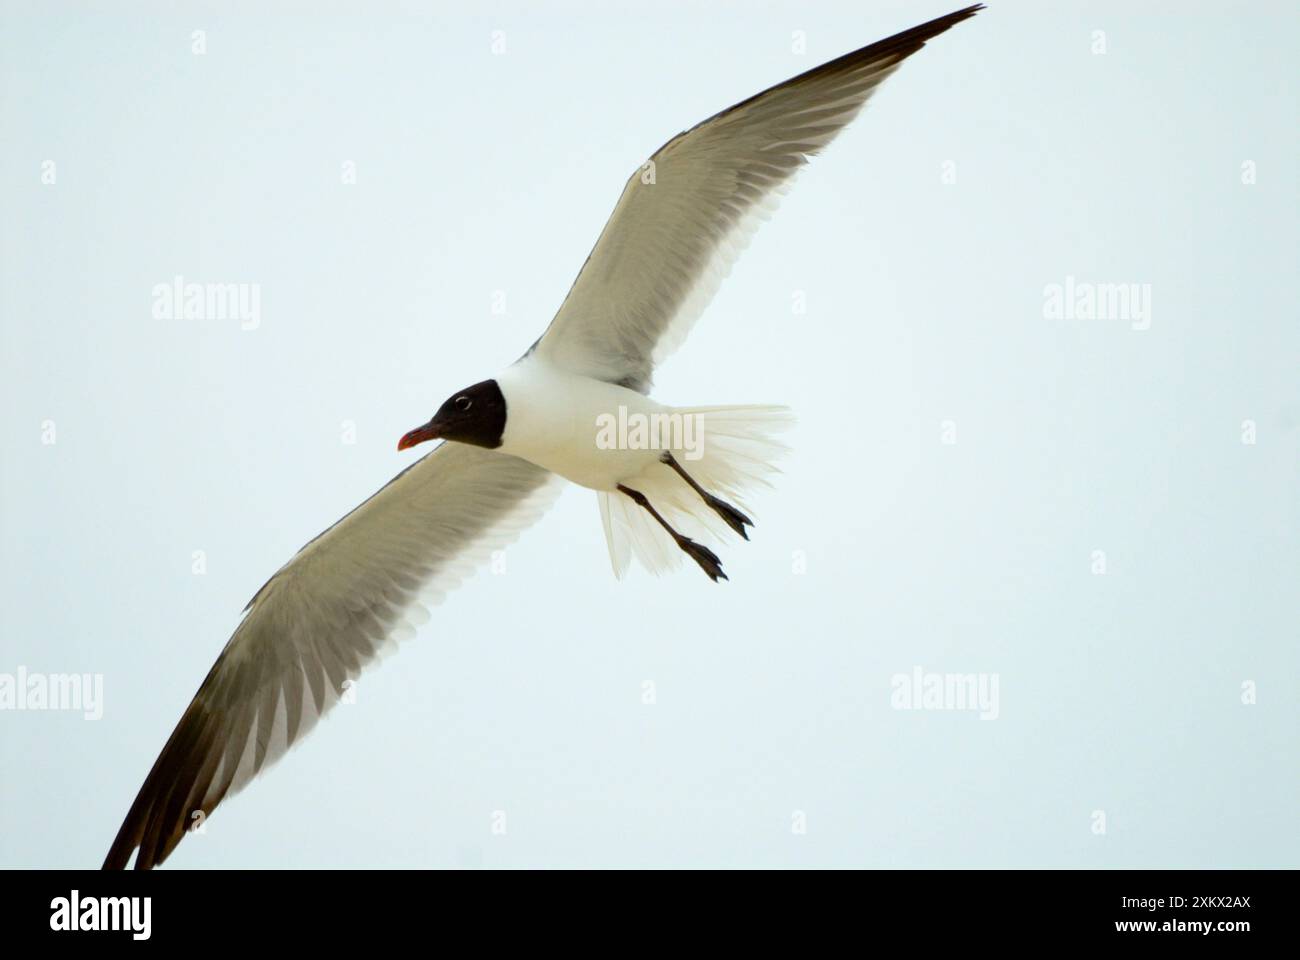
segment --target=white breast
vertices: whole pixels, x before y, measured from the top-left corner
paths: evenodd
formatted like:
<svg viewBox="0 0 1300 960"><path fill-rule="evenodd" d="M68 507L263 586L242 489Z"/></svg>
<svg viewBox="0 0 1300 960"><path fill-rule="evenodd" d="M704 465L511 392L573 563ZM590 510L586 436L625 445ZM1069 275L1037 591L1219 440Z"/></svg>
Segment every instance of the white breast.
<svg viewBox="0 0 1300 960"><path fill-rule="evenodd" d="M617 484L637 475L659 458L658 448L628 448L637 442L637 433L619 429L619 424L636 423L635 418L666 414L670 410L639 393L619 386L569 373L531 355L496 377L507 403L507 420L500 450L529 461L585 487L607 491L615 489Z"/></svg>

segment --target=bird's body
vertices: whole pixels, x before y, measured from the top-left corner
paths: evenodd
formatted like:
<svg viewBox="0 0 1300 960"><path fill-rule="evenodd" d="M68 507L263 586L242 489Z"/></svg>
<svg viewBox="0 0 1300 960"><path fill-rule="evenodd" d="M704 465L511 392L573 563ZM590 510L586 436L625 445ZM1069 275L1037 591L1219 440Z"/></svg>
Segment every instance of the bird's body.
<svg viewBox="0 0 1300 960"><path fill-rule="evenodd" d="M563 370L531 353L495 377L506 400L507 418L500 451L525 459L579 485L597 491L614 491L619 483L626 482L658 462L657 450L598 443L599 426L605 417L624 411L625 418L647 419L672 413L672 409L633 389Z"/></svg>
<svg viewBox="0 0 1300 960"><path fill-rule="evenodd" d="M607 224L551 325L520 360L497 376L453 394L427 423L403 436L399 450L433 439L445 441L300 550L259 590L148 774L105 860L105 867L124 867L137 847L136 868L161 864L189 829L301 739L369 662L428 618L427 609L543 513L565 480L596 491L613 569L621 577L634 554L652 573L670 569L689 556L712 580L725 579L720 560L704 542L748 537L747 493L766 483L784 449L776 435L790 423L783 408L768 406L669 407L649 398L654 369L684 339L750 236L803 165L853 120L880 84L930 39L977 13L979 5L949 14L842 56L743 101L670 140L630 176Z"/></svg>
<svg viewBox="0 0 1300 960"><path fill-rule="evenodd" d="M724 540L730 531L746 537L691 487L691 481L719 496L728 497L744 508L745 490L765 482L785 448L774 436L792 422L784 407L759 405L695 407L671 407L630 388L567 371L532 351L496 378L507 412L499 451L528 461L574 483L597 492L614 574L622 576L633 553L652 573L675 568L683 554L657 523L647 523L639 503L621 494L625 489L644 495L670 528L695 543Z"/></svg>

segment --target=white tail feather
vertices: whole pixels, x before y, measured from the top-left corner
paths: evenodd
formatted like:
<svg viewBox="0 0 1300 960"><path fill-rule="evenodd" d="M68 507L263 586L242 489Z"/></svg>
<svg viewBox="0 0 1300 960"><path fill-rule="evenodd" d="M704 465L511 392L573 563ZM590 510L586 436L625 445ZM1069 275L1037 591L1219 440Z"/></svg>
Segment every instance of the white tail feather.
<svg viewBox="0 0 1300 960"><path fill-rule="evenodd" d="M745 495L758 487L771 487L769 478L779 471L774 464L789 448L773 435L792 426L794 419L787 407L754 405L675 408L674 412L694 418L701 431L698 450L672 449L679 464L703 489L753 517ZM656 575L678 568L684 554L671 537L648 512L620 491L597 493L611 562L616 577L623 578L634 555L643 567ZM642 494L677 532L705 544L741 539L670 466L658 462L624 484Z"/></svg>

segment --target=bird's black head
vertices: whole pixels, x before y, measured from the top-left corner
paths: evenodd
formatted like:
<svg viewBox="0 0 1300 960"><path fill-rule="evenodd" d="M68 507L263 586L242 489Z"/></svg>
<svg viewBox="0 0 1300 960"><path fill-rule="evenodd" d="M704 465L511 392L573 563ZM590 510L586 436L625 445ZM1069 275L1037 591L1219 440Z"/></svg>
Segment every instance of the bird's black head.
<svg viewBox="0 0 1300 960"><path fill-rule="evenodd" d="M453 394L439 409L428 423L407 433L399 442L398 450L404 450L427 440L442 439L493 449L501 446L506 420L506 401L496 381L486 380Z"/></svg>

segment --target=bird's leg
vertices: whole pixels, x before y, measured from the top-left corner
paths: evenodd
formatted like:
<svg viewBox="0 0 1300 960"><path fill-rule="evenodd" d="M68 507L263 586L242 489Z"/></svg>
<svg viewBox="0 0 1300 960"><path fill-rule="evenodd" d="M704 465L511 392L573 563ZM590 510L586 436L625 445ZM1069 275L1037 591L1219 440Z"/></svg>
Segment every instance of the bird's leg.
<svg viewBox="0 0 1300 960"><path fill-rule="evenodd" d="M704 490L682 467L670 451L664 451L660 457L661 462L669 466L703 499L706 504L726 522L731 529L747 540L749 540L745 525L753 526L753 521L738 509Z"/></svg>
<svg viewBox="0 0 1300 960"><path fill-rule="evenodd" d="M659 513L650 503L645 495L622 484L618 484L616 488L646 510L669 534L678 546L694 560L715 583L720 578L724 580L728 579L722 569L720 559L708 548L677 532Z"/></svg>

